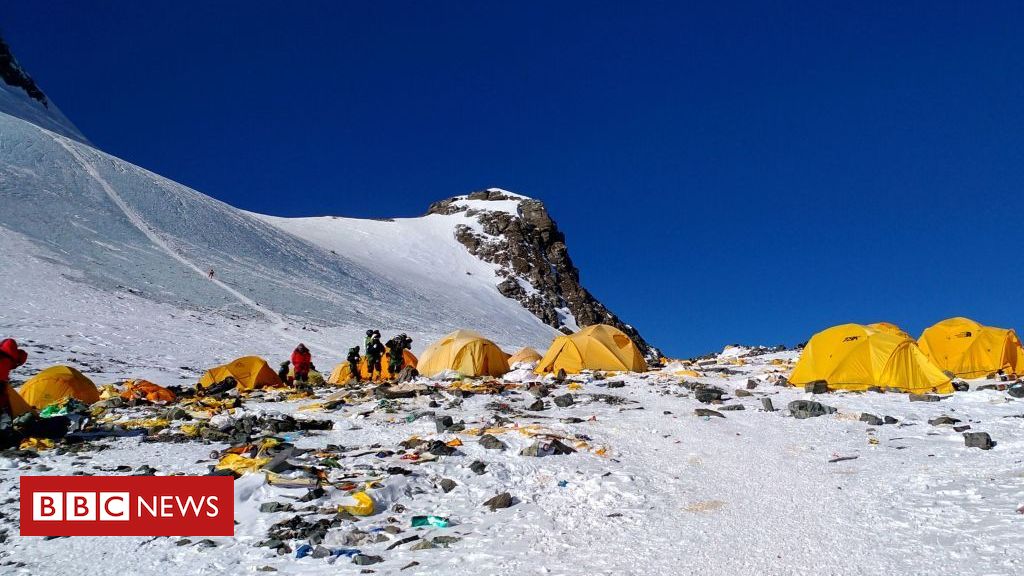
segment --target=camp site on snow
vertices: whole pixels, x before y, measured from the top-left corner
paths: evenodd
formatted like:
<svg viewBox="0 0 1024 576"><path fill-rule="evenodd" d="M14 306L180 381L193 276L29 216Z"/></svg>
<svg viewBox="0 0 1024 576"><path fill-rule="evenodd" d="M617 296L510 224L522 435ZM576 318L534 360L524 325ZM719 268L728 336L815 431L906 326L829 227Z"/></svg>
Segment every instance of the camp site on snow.
<svg viewBox="0 0 1024 576"><path fill-rule="evenodd" d="M1024 3L332 2L12 1L4 3L0 36L0 576L376 575L601 576L1018 576L1024 574L1024 361L1020 219L1024 206Z"/></svg>

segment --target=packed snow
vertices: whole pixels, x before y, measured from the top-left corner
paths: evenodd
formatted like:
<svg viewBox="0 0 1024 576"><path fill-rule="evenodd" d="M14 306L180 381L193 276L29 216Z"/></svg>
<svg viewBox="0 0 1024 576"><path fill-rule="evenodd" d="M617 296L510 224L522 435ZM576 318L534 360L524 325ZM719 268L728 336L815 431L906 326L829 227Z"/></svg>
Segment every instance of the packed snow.
<svg viewBox="0 0 1024 576"><path fill-rule="evenodd" d="M785 409L789 401L813 397L800 389L772 384L790 368L795 352L748 357L741 365L733 355L691 366L699 376L679 375L678 365L647 374L581 375L555 387L541 412L525 409L536 398L525 389L536 377L523 369L505 391L461 398L446 390L450 383L419 380L437 388L433 393L388 403L357 397L336 410L314 409L316 398L279 402L249 400L232 415L285 413L334 421L332 431L289 434L298 448L346 447L341 469L382 483L370 491L379 512L349 520L328 531L320 545L328 549L352 549L384 559L370 568L382 573L414 574L648 574L671 573L714 574L1016 574L1024 564L1018 541L1024 485L1019 455L1024 424L1023 405L996 389L961 392L936 402L911 402L907 394L851 393L816 395L812 399L838 408L837 414L797 421ZM261 504L280 501L301 509L304 489L271 487L262 473L249 473L236 480L236 537L214 539L214 548L197 544L201 538L34 538L10 536L0 557L10 574L64 574L75 558L89 558L90 574L250 572L269 566L284 574L358 573L362 567L345 558L300 558L260 545L273 525L301 513L296 511L259 512ZM202 474L218 461L210 453L228 445L215 442L157 443L126 438L94 441L106 449L74 458L42 450L38 458L2 460L1 483L13 491L19 474L127 473L147 464L159 474ZM417 462L398 443L413 438L462 442L454 454ZM927 423L940 415L954 416L975 431L989 432L998 444L988 451L964 447L963 437L950 426ZM561 437L576 453L538 457L521 455L539 432ZM309 520L325 517L325 509L351 503L343 490L329 488L324 498L312 500ZM723 404L701 404L689 388L695 382L721 387L727 394ZM493 427L497 415L508 421L491 431L508 449L485 450L475 429ZM450 518L448 528L410 528L410 517L427 514ZM465 422L466 432L439 432L427 411ZM511 507L490 511L482 502L506 490L513 498ZM863 412L895 417L899 423L876 426L857 420ZM427 550L412 546L439 535L459 539ZM16 504L10 501L0 507L13 535ZM171 372L173 363L154 350L153 362ZM551 398L570 393L575 403L557 407ZM449 494L439 487L442 477L457 483ZM469 470L478 459L487 465L482 475ZM763 411L762 398L769 398L779 411ZM389 466L408 470L408 475L384 473ZM411 535L419 539L390 549L392 544ZM695 409L716 409L720 415L696 415ZM305 543L301 538L288 543L293 551ZM178 421L156 437L181 427Z"/></svg>

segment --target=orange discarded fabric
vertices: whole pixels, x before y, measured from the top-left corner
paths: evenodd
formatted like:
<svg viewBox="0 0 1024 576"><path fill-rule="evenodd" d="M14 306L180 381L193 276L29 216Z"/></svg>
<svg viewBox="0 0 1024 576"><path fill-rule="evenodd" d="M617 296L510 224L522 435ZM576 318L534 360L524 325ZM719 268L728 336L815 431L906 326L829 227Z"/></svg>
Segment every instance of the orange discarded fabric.
<svg viewBox="0 0 1024 576"><path fill-rule="evenodd" d="M176 400L176 395L171 391L163 387L146 380L130 380L125 382L125 388L121 395L122 400L138 400L142 399L152 402L172 402Z"/></svg>

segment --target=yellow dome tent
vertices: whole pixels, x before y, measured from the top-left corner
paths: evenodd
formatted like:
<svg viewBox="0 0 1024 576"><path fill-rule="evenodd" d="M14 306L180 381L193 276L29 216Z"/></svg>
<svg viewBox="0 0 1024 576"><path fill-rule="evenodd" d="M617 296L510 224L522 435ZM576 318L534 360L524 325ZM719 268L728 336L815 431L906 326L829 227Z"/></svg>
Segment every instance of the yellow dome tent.
<svg viewBox="0 0 1024 576"><path fill-rule="evenodd" d="M237 381L239 390L250 390L256 388L265 387L284 386L276 372L262 358L255 356L245 356L237 359L227 364L213 368L204 373L199 382L202 387L208 387L229 377L234 377Z"/></svg>
<svg viewBox="0 0 1024 576"><path fill-rule="evenodd" d="M645 372L648 368L643 356L631 339L618 329L608 325L600 324L587 327L572 335L556 337L536 369L536 373L556 372L562 368L568 373L577 373L585 369L596 370Z"/></svg>
<svg viewBox="0 0 1024 576"><path fill-rule="evenodd" d="M951 379L932 363L911 339L857 324L844 324L829 328L814 335L805 347L789 379L791 384L798 386L821 380L827 382L828 388L859 391L874 386L893 388L912 393L934 392L952 393Z"/></svg>
<svg viewBox="0 0 1024 576"><path fill-rule="evenodd" d="M350 367L348 361L343 361L337 365L331 373L327 381L328 383L338 385L346 384L352 377ZM368 362L366 357L362 356L358 364L361 379L370 380L370 375L368 369ZM403 350L404 365L407 366L417 367L418 359L410 350ZM393 377L390 373L388 363L387 346L381 362L382 374L382 379L389 379Z"/></svg>
<svg viewBox="0 0 1024 576"><path fill-rule="evenodd" d="M919 340L920 349L939 367L963 378L979 378L1002 369L1010 373L1024 374L1024 350L1018 337L1014 330L984 326L972 320L960 316L942 321L924 330Z"/></svg>
<svg viewBox="0 0 1024 576"><path fill-rule="evenodd" d="M59 365L45 369L27 381L19 390L21 396L27 404L37 409L42 409L48 405L65 399L69 397L73 397L86 404L91 404L100 400L100 395L99 391L93 382L76 369L66 366Z"/></svg>
<svg viewBox="0 0 1024 576"><path fill-rule="evenodd" d="M538 362L542 359L542 355L536 350L530 347L525 347L520 350L507 359L510 366L513 366L520 363Z"/></svg>
<svg viewBox="0 0 1024 576"><path fill-rule="evenodd" d="M33 409L12 386L6 386L6 391L8 399L8 404L11 409L11 416L15 418L29 412Z"/></svg>
<svg viewBox="0 0 1024 576"><path fill-rule="evenodd" d="M453 370L466 377L487 376L499 376L509 371L509 366L505 355L498 346L474 331L466 330L458 330L447 335L427 348L420 358L418 369L423 376L432 377L447 370Z"/></svg>
<svg viewBox="0 0 1024 576"><path fill-rule="evenodd" d="M868 324L868 327L883 332L906 338L911 338L911 336L895 324L887 322L875 322L877 323Z"/></svg>

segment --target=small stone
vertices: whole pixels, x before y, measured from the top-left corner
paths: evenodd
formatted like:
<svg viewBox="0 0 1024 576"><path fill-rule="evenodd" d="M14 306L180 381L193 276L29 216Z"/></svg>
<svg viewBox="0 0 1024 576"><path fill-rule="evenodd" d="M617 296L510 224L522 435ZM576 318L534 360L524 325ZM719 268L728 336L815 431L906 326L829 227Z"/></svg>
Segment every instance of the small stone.
<svg viewBox="0 0 1024 576"><path fill-rule="evenodd" d="M869 386L867 389L868 392L883 393L885 393L885 391L882 387L878 386Z"/></svg>
<svg viewBox="0 0 1024 576"><path fill-rule="evenodd" d="M510 493L506 492L503 492L491 498L483 503L483 505L488 507L493 511L500 509L509 508L513 503L513 499Z"/></svg>
<svg viewBox="0 0 1024 576"><path fill-rule="evenodd" d="M740 411L745 410L745 406L741 404L735 404L731 405L721 406L718 410L725 411Z"/></svg>
<svg viewBox="0 0 1024 576"><path fill-rule="evenodd" d="M909 394L909 402L937 402L941 400L940 396L929 394Z"/></svg>
<svg viewBox="0 0 1024 576"><path fill-rule="evenodd" d="M804 387L805 392L816 394L822 394L827 393L828 389L827 382L823 380L819 380L806 384Z"/></svg>
<svg viewBox="0 0 1024 576"><path fill-rule="evenodd" d="M435 419L436 431L439 433L447 431L454 423L452 416L442 416Z"/></svg>
<svg viewBox="0 0 1024 576"><path fill-rule="evenodd" d="M264 565L257 569L257 571L264 572L274 572L278 571L277 568L268 565Z"/></svg>
<svg viewBox="0 0 1024 576"><path fill-rule="evenodd" d="M868 413L862 413L859 419L859 421L867 423L872 426L879 426L884 424L884 421L878 417L872 414Z"/></svg>
<svg viewBox="0 0 1024 576"><path fill-rule="evenodd" d="M702 403L709 404L720 400L724 395L724 391L718 388L710 386L702 386L699 388L695 388L693 392L696 400Z"/></svg>
<svg viewBox="0 0 1024 576"><path fill-rule="evenodd" d="M1007 394L1015 398L1024 398L1024 384L1019 383L1011 386L1006 390Z"/></svg>
<svg viewBox="0 0 1024 576"><path fill-rule="evenodd" d="M469 468L477 475L481 475L485 473L487 464L481 461L477 460L470 464Z"/></svg>
<svg viewBox="0 0 1024 576"><path fill-rule="evenodd" d="M607 383L607 387L610 388L621 388L625 387L625 381L614 380L612 381L608 381Z"/></svg>
<svg viewBox="0 0 1024 576"><path fill-rule="evenodd" d="M822 416L835 413L837 409L817 402L805 400L797 400L789 403L788 408L794 418L803 419Z"/></svg>
<svg viewBox="0 0 1024 576"><path fill-rule="evenodd" d="M952 386L955 391L961 392L965 392L970 390L970 386L967 382L956 380L952 381Z"/></svg>
<svg viewBox="0 0 1024 576"><path fill-rule="evenodd" d="M409 548L409 550L416 551L420 550L436 548L437 546L429 540L422 540Z"/></svg>
<svg viewBox="0 0 1024 576"><path fill-rule="evenodd" d="M490 434L485 434L480 438L479 442L485 449L492 450L504 450L507 448L506 444L496 437Z"/></svg>
<svg viewBox="0 0 1024 576"><path fill-rule="evenodd" d="M979 448L983 450L988 450L995 446L995 444L988 433L982 432L965 432L963 434L965 441L965 446L968 447Z"/></svg>
<svg viewBox="0 0 1024 576"><path fill-rule="evenodd" d="M884 425L885 424L897 424L898 420L894 417L887 415L883 418Z"/></svg>
<svg viewBox="0 0 1024 576"><path fill-rule="evenodd" d="M323 558L331 556L331 550L323 546L317 545L313 550L310 555L314 558Z"/></svg>
<svg viewBox="0 0 1024 576"><path fill-rule="evenodd" d="M215 541L208 539L203 539L196 543L197 547L202 548L210 548L218 546Z"/></svg>
<svg viewBox="0 0 1024 576"><path fill-rule="evenodd" d="M736 389L734 392L734 396L739 397L749 397L753 395L749 390L745 389Z"/></svg>
<svg viewBox="0 0 1024 576"><path fill-rule="evenodd" d="M437 536L432 539L433 543L443 547L447 547L451 544L459 542L461 538L453 536Z"/></svg>
<svg viewBox="0 0 1024 576"><path fill-rule="evenodd" d="M352 563L359 565L370 565L378 563L383 562L383 558L379 556L360 554L355 554L352 559Z"/></svg>
<svg viewBox="0 0 1024 576"><path fill-rule="evenodd" d="M566 407L570 406L575 403L572 394L564 394L554 398L554 403L559 407Z"/></svg>
<svg viewBox="0 0 1024 576"><path fill-rule="evenodd" d="M961 422L961 420L945 415L943 415L936 418L927 421L929 424L934 426L947 425L952 425Z"/></svg>
<svg viewBox="0 0 1024 576"><path fill-rule="evenodd" d="M413 561L408 564L402 567L400 570L404 571L405 570L419 565L419 562L415 561Z"/></svg>
<svg viewBox="0 0 1024 576"><path fill-rule="evenodd" d="M972 428L971 427L970 425L962 425L960 426L955 426L954 425L953 430L957 432L963 432Z"/></svg>
<svg viewBox="0 0 1024 576"><path fill-rule="evenodd" d="M758 387L759 383L759 381L755 379L748 379L746 385L746 389L748 390L752 390Z"/></svg>
<svg viewBox="0 0 1024 576"><path fill-rule="evenodd" d="M695 415L699 417L712 417L725 418L725 415L715 410L702 408L696 408L694 411Z"/></svg>
<svg viewBox="0 0 1024 576"><path fill-rule="evenodd" d="M768 412L772 412L776 411L773 405L771 398L762 398L761 400L763 409Z"/></svg>
<svg viewBox="0 0 1024 576"><path fill-rule="evenodd" d="M174 543L178 546L182 546L187 545L192 543L193 542L189 539L185 538L178 540Z"/></svg>
<svg viewBox="0 0 1024 576"><path fill-rule="evenodd" d="M449 493L457 486L456 482L448 478L444 478L440 480L439 484L441 488L444 493Z"/></svg>
<svg viewBox="0 0 1024 576"><path fill-rule="evenodd" d="M543 401L538 398L525 409L532 411L541 411L545 409L545 405Z"/></svg>

